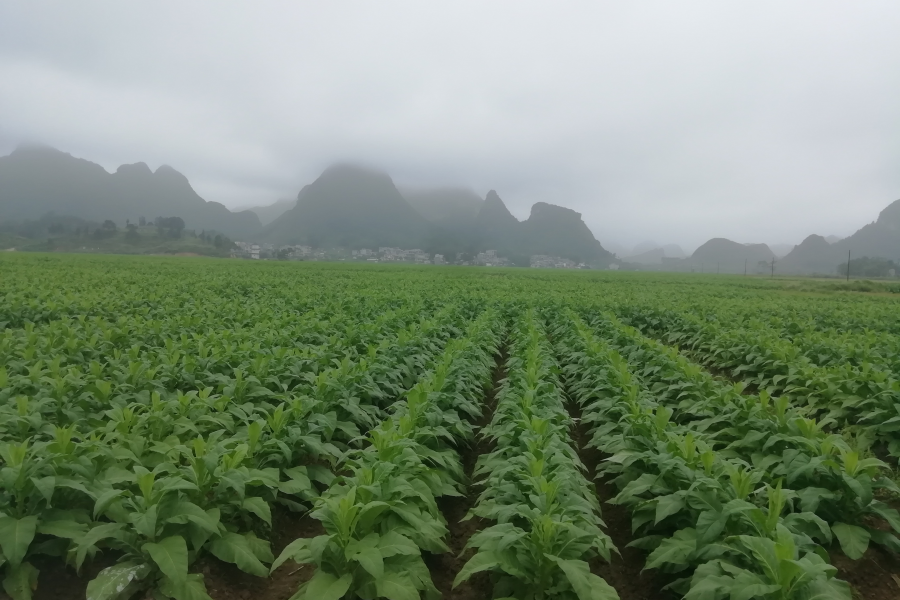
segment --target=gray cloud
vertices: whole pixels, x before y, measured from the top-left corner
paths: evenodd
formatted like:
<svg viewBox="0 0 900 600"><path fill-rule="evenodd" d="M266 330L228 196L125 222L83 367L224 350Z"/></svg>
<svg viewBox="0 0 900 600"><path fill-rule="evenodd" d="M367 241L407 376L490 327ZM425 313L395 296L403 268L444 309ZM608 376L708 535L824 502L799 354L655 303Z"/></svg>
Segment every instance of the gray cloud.
<svg viewBox="0 0 900 600"><path fill-rule="evenodd" d="M798 242L809 233L849 235L900 194L900 5L892 1L857 3L810 0L794 2L491 3L329 2L300 8L293 3L173 3L27 2L0 4L0 153L23 141L39 140L113 169L122 162L168 163L186 174L203 197L233 206L268 202L293 195L334 160L351 160L381 167L403 185L464 185L483 193L494 187L520 218L539 200L578 209L601 241L630 246L647 238L693 248L714 235L746 242Z"/></svg>

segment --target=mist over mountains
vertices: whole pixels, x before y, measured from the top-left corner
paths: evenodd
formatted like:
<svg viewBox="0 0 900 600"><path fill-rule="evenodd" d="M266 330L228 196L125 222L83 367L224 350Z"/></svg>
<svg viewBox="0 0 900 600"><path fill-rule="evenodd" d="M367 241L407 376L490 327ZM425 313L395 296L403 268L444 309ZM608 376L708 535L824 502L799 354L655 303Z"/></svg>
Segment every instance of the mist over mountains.
<svg viewBox="0 0 900 600"><path fill-rule="evenodd" d="M136 223L141 216L151 221L157 217L180 216L189 229L218 231L234 238L250 235L261 227L259 218L251 211L233 212L217 202L207 202L196 193L185 176L167 165L160 166L154 173L144 162L122 165L112 174L99 165L46 146L21 146L7 156L0 157L0 221L34 220L51 213L98 221L111 220L124 225L127 219Z"/></svg>
<svg viewBox="0 0 900 600"><path fill-rule="evenodd" d="M545 203L534 204L529 219L521 223L513 216L495 191L491 190L483 200L471 191L449 188L430 190L407 190L406 194L401 193L387 174L345 164L329 167L317 180L300 190L296 204L264 228L258 238L277 245L309 245L315 247L377 248L382 247L420 248L430 253L452 254L463 253L472 254L492 248L518 264L528 264L530 255L547 254L596 265L608 265L614 258L594 237L576 211Z"/></svg>
<svg viewBox="0 0 900 600"><path fill-rule="evenodd" d="M102 166L49 147L22 146L0 160L0 224L38 220L50 213L92 221L137 222L139 218L181 217L188 229L221 232L233 239L280 245L306 245L320 248L339 247L356 249L389 246L445 254L473 254L490 249L520 265L527 265L530 255L557 256L601 268L616 262L626 267L731 273L760 272L774 260L777 273L834 275L837 267L848 258L877 257L900 262L900 199L886 207L874 221L844 240L812 234L793 248L760 244L742 244L722 238L712 238L687 257L679 246L645 242L617 258L598 241L575 210L544 202L535 202L526 221L517 220L494 189L483 198L469 189L448 187L398 189L388 174L348 164L330 166L313 182L301 189L296 199L283 199L268 205L233 211L221 204L201 199L185 176L166 164L153 171L144 163L126 164L109 174Z"/></svg>

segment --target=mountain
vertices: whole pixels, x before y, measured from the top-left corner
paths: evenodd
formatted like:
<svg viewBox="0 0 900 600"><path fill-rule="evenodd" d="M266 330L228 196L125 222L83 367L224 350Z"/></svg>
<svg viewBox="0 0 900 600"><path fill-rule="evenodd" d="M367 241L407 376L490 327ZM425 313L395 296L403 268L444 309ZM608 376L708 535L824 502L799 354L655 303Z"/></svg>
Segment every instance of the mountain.
<svg viewBox="0 0 900 600"><path fill-rule="evenodd" d="M777 269L779 273L788 274L833 274L840 260L839 253L824 237L814 234L809 236L791 250L784 258L777 262Z"/></svg>
<svg viewBox="0 0 900 600"><path fill-rule="evenodd" d="M329 167L312 183L304 187L298 194L296 205L263 229L262 238L277 245L296 244L326 247L374 248L388 246L410 249L423 247L428 240L431 227L427 220L414 210L397 189L390 177L386 174L346 164Z"/></svg>
<svg viewBox="0 0 900 600"><path fill-rule="evenodd" d="M713 238L699 247L688 260L694 268L705 272L734 273L744 273L745 269L749 272L756 272L760 262L770 262L776 256L766 244L742 244L723 238Z"/></svg>
<svg viewBox="0 0 900 600"><path fill-rule="evenodd" d="M827 235L829 236L824 236L824 239L830 244L834 244L844 238L842 238L838 236L832 235Z"/></svg>
<svg viewBox="0 0 900 600"><path fill-rule="evenodd" d="M472 226L483 204L484 200L473 191L465 188L458 188L446 187L430 189L416 189L408 188L400 190L402 195L413 208L422 216L429 221L444 226L456 227L463 226Z"/></svg>
<svg viewBox="0 0 900 600"><path fill-rule="evenodd" d="M665 253L665 257L670 258L686 258L686 254L680 246L676 244L668 244L661 246Z"/></svg>
<svg viewBox="0 0 900 600"><path fill-rule="evenodd" d="M644 252L631 256L625 257L622 259L624 262L645 265L662 265L663 259L666 255L665 250L661 247L648 250Z"/></svg>
<svg viewBox="0 0 900 600"><path fill-rule="evenodd" d="M527 264L531 254L548 254L594 264L609 264L613 258L594 237L576 211L545 203L534 204L529 219L523 222L517 221L494 189L482 200L472 191L453 188L399 191L387 174L345 164L330 167L315 181L301 190L295 205L263 229L261 239L277 245L297 244L325 247L374 248L389 246L407 249L420 248L430 253L455 254L474 254L491 248L520 264Z"/></svg>
<svg viewBox="0 0 900 600"><path fill-rule="evenodd" d="M261 227L256 215L248 211L233 213L222 204L206 201L195 192L186 177L171 167L163 165L154 172L143 162L121 166L112 175L99 165L52 148L41 146L21 146L9 155L0 158L0 221L36 220L50 212L101 222L108 219L124 225L127 220L138 221L141 216L152 222L157 217L182 217L188 229L215 230L234 238L250 235Z"/></svg>
<svg viewBox="0 0 900 600"><path fill-rule="evenodd" d="M877 220L864 226L849 237L832 241L819 235L812 235L808 237L776 265L778 272L789 274L837 274L839 264L846 263L849 252L851 259L866 257L893 260L900 259L900 199L881 210Z"/></svg>
<svg viewBox="0 0 900 600"><path fill-rule="evenodd" d="M638 244L632 249L631 254L633 256L641 255L649 251L654 250L660 248L660 247L656 242L648 240Z"/></svg>
<svg viewBox="0 0 900 600"><path fill-rule="evenodd" d="M843 251L839 254L846 260L845 256L848 250L851 251L853 257L860 257L867 256L872 258L877 257L897 260L900 256L900 200L896 200L881 211L876 221L866 225L852 235L832 244L832 248Z"/></svg>
<svg viewBox="0 0 900 600"><path fill-rule="evenodd" d="M270 205L258 206L250 206L242 207L235 210L247 210L256 214L262 225L267 225L282 215L282 214L296 205L296 199L281 199Z"/></svg>
<svg viewBox="0 0 900 600"><path fill-rule="evenodd" d="M525 236L520 239L520 248L529 254L539 254L566 257L578 262L593 263L604 261L608 264L613 258L612 254L605 250L581 218L581 214L571 209L542 202L538 202L532 206L530 217L521 225Z"/></svg>

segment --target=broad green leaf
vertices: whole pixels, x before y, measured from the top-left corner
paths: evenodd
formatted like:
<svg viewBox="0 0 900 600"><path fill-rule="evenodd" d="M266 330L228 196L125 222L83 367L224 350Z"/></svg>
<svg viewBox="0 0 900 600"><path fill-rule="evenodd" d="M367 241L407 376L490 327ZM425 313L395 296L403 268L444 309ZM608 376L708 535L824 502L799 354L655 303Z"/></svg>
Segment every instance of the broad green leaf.
<svg viewBox="0 0 900 600"><path fill-rule="evenodd" d="M869 532L861 527L838 522L832 525L832 530L838 540L845 555L849 558L856 560L860 559L867 549L871 536Z"/></svg>
<svg viewBox="0 0 900 600"><path fill-rule="evenodd" d="M271 510L268 504L261 497L251 497L249 498L245 498L242 503L242 508L254 514L261 519L267 524L271 526Z"/></svg>
<svg viewBox="0 0 900 600"><path fill-rule="evenodd" d="M574 591L580 600L620 600L617 592L602 578L591 573L588 563L578 560L566 560L546 555L555 560L565 574Z"/></svg>
<svg viewBox="0 0 900 600"><path fill-rule="evenodd" d="M77 540L76 563L76 568L80 569L87 554L99 541L120 535L124 525L117 523L106 523L97 526L86 532L83 537Z"/></svg>
<svg viewBox="0 0 900 600"><path fill-rule="evenodd" d="M94 518L97 518L105 512L112 502L125 493L125 490L109 489L100 495L95 502L93 513Z"/></svg>
<svg viewBox="0 0 900 600"><path fill-rule="evenodd" d="M170 505L165 512L167 515L166 521L171 522L185 522L189 521L197 525L206 531L213 534L218 533L219 522L215 514L212 515L194 503L186 501L179 501Z"/></svg>
<svg viewBox="0 0 900 600"><path fill-rule="evenodd" d="M242 535L235 533L229 532L211 541L208 546L211 553L221 560L234 564L243 571L259 577L266 577L270 572L256 556L246 538Z"/></svg>
<svg viewBox="0 0 900 600"><path fill-rule="evenodd" d="M379 537L377 544L382 556L386 558L397 555L416 555L420 554L420 550L411 540L399 533L392 531Z"/></svg>
<svg viewBox="0 0 900 600"><path fill-rule="evenodd" d="M38 516L29 516L19 519L8 516L0 516L0 548L12 568L18 567L26 555L29 547L35 536L38 520Z"/></svg>
<svg viewBox="0 0 900 600"><path fill-rule="evenodd" d="M352 575L346 574L339 578L322 571L317 571L308 583L304 591L304 598L311 600L340 600L346 593L349 589L352 582Z"/></svg>
<svg viewBox="0 0 900 600"><path fill-rule="evenodd" d="M648 557L644 569L657 568L665 564L680 565L686 564L690 556L696 549L696 531L692 529L684 529L675 533L673 537L664 539L656 549Z"/></svg>
<svg viewBox="0 0 900 600"><path fill-rule="evenodd" d="M165 575L175 584L184 583L187 577L188 563L188 554L186 542L182 536L170 536L157 543L147 543L141 548L147 553Z"/></svg>
<svg viewBox="0 0 900 600"><path fill-rule="evenodd" d="M408 576L393 572L385 572L381 577L376 579L375 583L378 596L392 600L420 600L420 594Z"/></svg>
<svg viewBox="0 0 900 600"><path fill-rule="evenodd" d="M655 524L657 524L665 518L682 510L685 506L684 495L679 493L669 495L657 498L655 518Z"/></svg>
<svg viewBox="0 0 900 600"><path fill-rule="evenodd" d="M384 564L382 555L378 548L370 547L372 548L360 548L353 553L350 558L356 561L370 574L377 579L381 577L384 573Z"/></svg>
<svg viewBox="0 0 900 600"><path fill-rule="evenodd" d="M104 569L92 580L87 584L86 600L127 600L136 592L141 580L145 579L153 570L147 563L124 562Z"/></svg>
<svg viewBox="0 0 900 600"><path fill-rule="evenodd" d="M3 588L12 600L31 600L33 591L37 588L39 571L27 561L15 566L11 565L7 567L3 583Z"/></svg>
<svg viewBox="0 0 900 600"><path fill-rule="evenodd" d="M60 520L56 521L49 521L40 523L37 528L38 533L55 537L74 540L79 538L85 534L88 528L85 524L70 520Z"/></svg>
<svg viewBox="0 0 900 600"><path fill-rule="evenodd" d="M165 577L160 581L159 590L165 595L176 600L212 600L208 594L203 580L203 576L199 574L190 574L182 583L176 583Z"/></svg>
<svg viewBox="0 0 900 600"><path fill-rule="evenodd" d="M290 559L302 564L307 562L312 558L309 549L310 538L298 538L286 546L277 558L273 562L270 569L270 573L275 571L279 567L286 561Z"/></svg>
<svg viewBox="0 0 900 600"><path fill-rule="evenodd" d="M499 565L499 559L493 552L487 551L479 551L466 563L454 579L453 587L455 588L461 583L465 581L474 574L480 572L492 569Z"/></svg>

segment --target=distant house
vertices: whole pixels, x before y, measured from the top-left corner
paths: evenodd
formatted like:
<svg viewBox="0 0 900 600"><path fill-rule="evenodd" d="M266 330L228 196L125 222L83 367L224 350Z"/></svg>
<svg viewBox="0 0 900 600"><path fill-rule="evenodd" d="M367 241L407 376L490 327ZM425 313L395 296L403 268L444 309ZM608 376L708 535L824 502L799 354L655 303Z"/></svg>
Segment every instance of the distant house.
<svg viewBox="0 0 900 600"><path fill-rule="evenodd" d="M489 266L507 266L510 264L508 260L502 257L498 256L496 250L488 250L477 254L472 262L476 265Z"/></svg>

